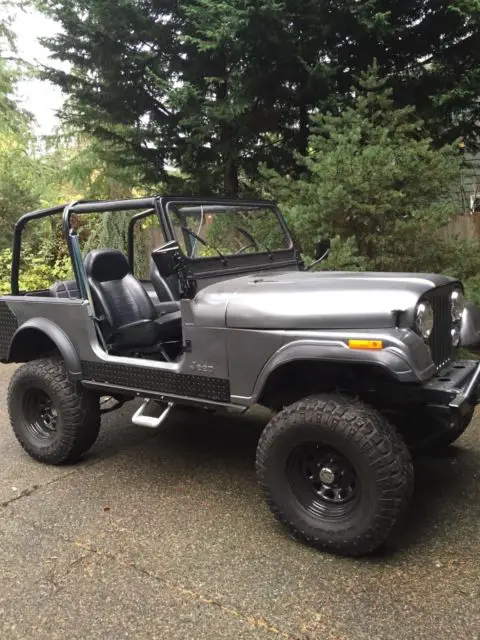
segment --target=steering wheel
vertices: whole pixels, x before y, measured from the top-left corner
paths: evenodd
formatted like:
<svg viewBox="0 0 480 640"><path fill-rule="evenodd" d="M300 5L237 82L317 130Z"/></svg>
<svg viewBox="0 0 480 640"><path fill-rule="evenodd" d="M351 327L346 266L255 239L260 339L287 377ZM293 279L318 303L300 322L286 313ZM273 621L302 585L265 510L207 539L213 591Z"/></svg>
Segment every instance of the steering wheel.
<svg viewBox="0 0 480 640"><path fill-rule="evenodd" d="M236 253L235 251L235 255L242 254L249 248L252 247L256 249L258 249L256 243L250 243L240 248Z"/></svg>

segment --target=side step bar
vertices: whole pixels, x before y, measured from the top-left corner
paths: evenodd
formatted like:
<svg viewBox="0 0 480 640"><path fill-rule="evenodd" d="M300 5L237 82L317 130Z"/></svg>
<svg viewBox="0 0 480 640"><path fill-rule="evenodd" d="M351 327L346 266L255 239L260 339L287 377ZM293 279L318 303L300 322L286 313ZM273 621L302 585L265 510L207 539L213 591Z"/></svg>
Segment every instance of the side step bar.
<svg viewBox="0 0 480 640"><path fill-rule="evenodd" d="M167 417L174 405L174 402L168 402L165 408L159 416L148 416L144 414L148 406L152 401L151 399L147 399L140 407L135 413L132 417L132 423L136 425L151 428L158 428L164 421Z"/></svg>

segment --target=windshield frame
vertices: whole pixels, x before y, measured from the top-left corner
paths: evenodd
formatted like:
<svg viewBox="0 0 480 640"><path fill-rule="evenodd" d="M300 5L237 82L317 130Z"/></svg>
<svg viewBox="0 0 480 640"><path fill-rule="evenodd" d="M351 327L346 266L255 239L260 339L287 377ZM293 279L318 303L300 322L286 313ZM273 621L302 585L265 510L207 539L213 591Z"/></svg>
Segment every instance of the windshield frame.
<svg viewBox="0 0 480 640"><path fill-rule="evenodd" d="M175 197L161 198L159 204L163 211L169 234L172 239L176 237L172 218L175 214L171 210L171 205L208 206L217 206L267 209L272 211L276 218L277 222L285 237L285 247L270 250L266 248L259 251L244 254L224 253L227 262L233 258L236 260L240 257L247 259L255 256L257 257L264 256L267 262L271 262L276 256L280 257L294 250L294 241L289 229L283 216L275 202L270 200L251 200L219 198L180 197ZM183 251L183 247L179 247L186 260L197 265L211 260L211 256L206 256L190 257ZM219 260L221 260L220 256L214 256ZM262 241L258 239L259 247Z"/></svg>

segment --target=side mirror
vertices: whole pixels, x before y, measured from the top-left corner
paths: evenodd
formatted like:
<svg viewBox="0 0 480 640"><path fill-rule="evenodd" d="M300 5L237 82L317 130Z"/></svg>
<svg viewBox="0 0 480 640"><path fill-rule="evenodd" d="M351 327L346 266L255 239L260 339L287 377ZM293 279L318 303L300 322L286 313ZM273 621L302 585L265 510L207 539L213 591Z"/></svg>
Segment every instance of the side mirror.
<svg viewBox="0 0 480 640"><path fill-rule="evenodd" d="M327 257L330 251L331 247L331 243L330 239L321 239L316 243L315 250L315 261L307 267L307 271L313 268Z"/></svg>
<svg viewBox="0 0 480 640"><path fill-rule="evenodd" d="M328 238L319 240L316 244L315 249L315 260L318 260L322 258L327 256L331 248L331 240Z"/></svg>

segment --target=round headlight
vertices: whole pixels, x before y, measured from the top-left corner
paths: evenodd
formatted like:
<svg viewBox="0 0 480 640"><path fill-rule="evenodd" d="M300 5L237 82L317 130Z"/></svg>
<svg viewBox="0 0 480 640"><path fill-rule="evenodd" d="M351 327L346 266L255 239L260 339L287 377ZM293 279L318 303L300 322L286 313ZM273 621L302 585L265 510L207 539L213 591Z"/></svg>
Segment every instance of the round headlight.
<svg viewBox="0 0 480 640"><path fill-rule="evenodd" d="M429 338L432 332L434 323L434 314L433 309L431 305L427 300L418 304L415 315L415 324L417 331L425 340Z"/></svg>
<svg viewBox="0 0 480 640"><path fill-rule="evenodd" d="M452 320L456 323L460 322L465 307L465 303L463 294L461 290L455 289L451 295L451 306Z"/></svg>

